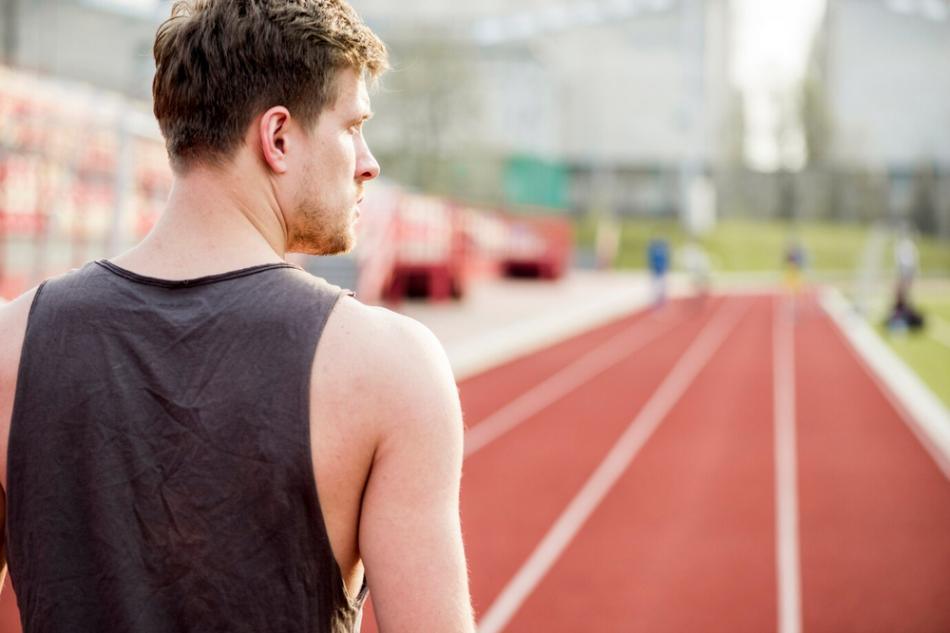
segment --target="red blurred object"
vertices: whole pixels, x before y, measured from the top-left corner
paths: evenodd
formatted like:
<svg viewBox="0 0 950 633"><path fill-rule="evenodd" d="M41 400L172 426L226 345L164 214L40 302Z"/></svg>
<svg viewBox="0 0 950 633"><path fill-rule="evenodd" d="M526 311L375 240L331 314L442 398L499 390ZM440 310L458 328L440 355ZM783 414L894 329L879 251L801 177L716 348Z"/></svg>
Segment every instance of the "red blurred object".
<svg viewBox="0 0 950 633"><path fill-rule="evenodd" d="M566 271L570 263L573 240L573 231L569 221L561 217L537 216L518 216L509 218L510 230L506 249L502 257L502 270L507 276L534 277L545 279L559 279Z"/></svg>
<svg viewBox="0 0 950 633"><path fill-rule="evenodd" d="M395 239L395 251L389 283L384 296L391 300L408 296L412 297L419 296L437 300L463 297L466 285L465 264L466 256L464 242L460 227L460 214L458 208L439 198L419 195L406 195L396 212L394 235Z"/></svg>
<svg viewBox="0 0 950 633"><path fill-rule="evenodd" d="M360 269L359 296L364 300L397 301L405 297L419 297L438 301L463 298L474 279L505 274L551 279L561 278L569 264L573 241L571 224L565 218L538 216L511 216L500 212L474 208L441 198L402 191L390 186L370 197L361 217L360 245L358 253Z"/></svg>

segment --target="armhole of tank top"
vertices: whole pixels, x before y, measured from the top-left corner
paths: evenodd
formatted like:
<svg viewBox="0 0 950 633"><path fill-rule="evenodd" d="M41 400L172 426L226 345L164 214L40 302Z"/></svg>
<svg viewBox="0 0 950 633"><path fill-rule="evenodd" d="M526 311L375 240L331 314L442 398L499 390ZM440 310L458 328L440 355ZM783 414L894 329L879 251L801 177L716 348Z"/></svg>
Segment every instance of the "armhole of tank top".
<svg viewBox="0 0 950 633"><path fill-rule="evenodd" d="M311 410L313 371L313 367L323 334L333 312L340 301L345 296L353 296L350 291L338 288L335 291L336 295L323 317L315 326L319 327L320 333L316 339L307 366L307 378L303 381L304 387L303 408L302 419L305 426L306 440L306 460L308 476L310 480L312 493L317 501L319 529L333 563L332 567L336 576L334 582L343 599L344 604L352 611L361 609L362 603L368 590L365 572L360 590L355 598L351 598L346 586L342 569L331 544L314 470L313 453L313 440L311 432Z"/></svg>
<svg viewBox="0 0 950 633"><path fill-rule="evenodd" d="M7 533L7 528L10 518L11 497L10 466L10 456L15 434L18 406L22 401L22 391L26 388L24 379L26 360L24 353L26 349L34 312L38 304L41 294L49 280L45 280L39 284L31 301L18 359L18 366L16 372L16 385L14 391L8 430L5 480L7 484L5 492L6 500L5 524L3 528L5 537Z"/></svg>

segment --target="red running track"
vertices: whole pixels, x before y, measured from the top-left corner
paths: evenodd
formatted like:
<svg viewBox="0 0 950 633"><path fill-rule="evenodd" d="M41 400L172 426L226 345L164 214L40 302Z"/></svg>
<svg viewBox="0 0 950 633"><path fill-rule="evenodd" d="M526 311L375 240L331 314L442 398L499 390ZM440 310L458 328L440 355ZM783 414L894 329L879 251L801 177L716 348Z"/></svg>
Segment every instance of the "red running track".
<svg viewBox="0 0 950 633"><path fill-rule="evenodd" d="M635 343L635 348L603 362L563 393L466 458L462 510L474 602L480 619L499 613L499 596L509 608L495 630L517 632L760 631L849 633L861 631L943 633L950 631L950 484L840 333L812 300L804 299L791 319L781 298L760 296L711 300L700 306L675 302L662 311L631 316L461 382L460 387L467 422L473 432L496 412L597 349ZM792 422L797 512L790 524L797 537L793 568L779 568L777 552L786 535L777 524L776 443L776 416L782 409ZM640 432L641 443L626 452L616 473L578 516L574 502L618 445ZM539 543L551 543L553 524L575 526L559 532L563 546L538 550ZM363 631L376 631L370 608ZM787 354L775 340L788 335ZM775 397L784 387L791 403ZM707 355L695 354L706 343ZM513 592L511 580L523 581Z"/></svg>
<svg viewBox="0 0 950 633"><path fill-rule="evenodd" d="M463 482L462 511L475 605L484 631L524 632L801 631L816 632L950 632L950 484L846 341L812 298L802 299L792 315L781 297L732 297L695 310L675 303L664 317L674 323L644 346L467 458ZM484 621L514 577L535 562L539 544L687 350L722 312L737 306L743 313L620 475L564 544L519 593L511 614L500 624ZM598 330L460 383L463 404L470 428L525 390L557 372L607 335ZM799 509L790 523L797 538L791 574L779 570L776 467L776 416L784 405L792 423L793 497ZM614 324L611 328L648 328L659 318L656 314ZM779 597L791 585L798 600ZM363 630L375 631L370 610ZM791 403L775 400L784 387ZM787 354L775 339L788 336ZM785 361L788 374L776 370Z"/></svg>
<svg viewBox="0 0 950 633"><path fill-rule="evenodd" d="M799 391L800 482L803 585L803 624L806 631L881 631L950 632L950 484L902 418L852 353L847 343L826 317L814 313L801 319L797 331L797 380Z"/></svg>

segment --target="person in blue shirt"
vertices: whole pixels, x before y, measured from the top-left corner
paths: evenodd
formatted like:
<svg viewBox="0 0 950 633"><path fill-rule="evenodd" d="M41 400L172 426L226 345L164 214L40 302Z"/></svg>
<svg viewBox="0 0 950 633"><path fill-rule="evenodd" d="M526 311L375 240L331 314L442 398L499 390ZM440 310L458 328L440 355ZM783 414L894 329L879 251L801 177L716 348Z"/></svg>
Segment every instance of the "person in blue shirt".
<svg viewBox="0 0 950 633"><path fill-rule="evenodd" d="M662 238L652 238L648 245L647 253L648 263L652 278L654 297L654 305L657 307L662 306L666 300L666 277L669 267L670 259L668 242Z"/></svg>

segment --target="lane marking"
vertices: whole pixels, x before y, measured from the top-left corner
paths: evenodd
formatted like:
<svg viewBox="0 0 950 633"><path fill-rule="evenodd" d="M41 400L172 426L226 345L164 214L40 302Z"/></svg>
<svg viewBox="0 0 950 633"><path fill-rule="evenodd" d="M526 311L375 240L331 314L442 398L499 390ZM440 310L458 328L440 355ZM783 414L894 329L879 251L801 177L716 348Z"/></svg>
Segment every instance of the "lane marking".
<svg viewBox="0 0 950 633"><path fill-rule="evenodd" d="M789 299L776 298L773 304L773 348L774 436L776 519L776 544L779 633L801 633L800 559L798 525L799 521L796 454L797 450L796 433L794 335L794 303Z"/></svg>
<svg viewBox="0 0 950 633"><path fill-rule="evenodd" d="M949 481L950 479L950 411L909 365L898 356L866 321L852 309L840 292L832 288L826 288L821 295L821 305L849 344L845 345L858 363L889 401L901 419L918 440Z"/></svg>
<svg viewBox="0 0 950 633"><path fill-rule="evenodd" d="M640 450L735 326L748 309L744 302L727 301L694 340L654 393L542 539L535 549L485 613L479 624L478 633L498 633L502 631L560 556L584 524L632 462Z"/></svg>
<svg viewBox="0 0 950 633"><path fill-rule="evenodd" d="M626 359L639 350L686 320L680 318L658 323L656 316L648 316L649 324L635 323L632 328L617 334L564 368L500 408L466 431L464 441L465 457L469 457L523 422L613 366Z"/></svg>

